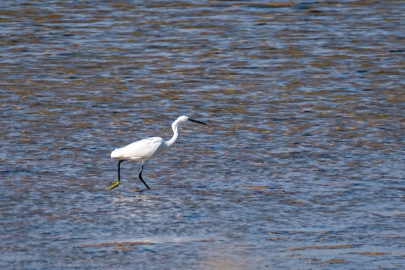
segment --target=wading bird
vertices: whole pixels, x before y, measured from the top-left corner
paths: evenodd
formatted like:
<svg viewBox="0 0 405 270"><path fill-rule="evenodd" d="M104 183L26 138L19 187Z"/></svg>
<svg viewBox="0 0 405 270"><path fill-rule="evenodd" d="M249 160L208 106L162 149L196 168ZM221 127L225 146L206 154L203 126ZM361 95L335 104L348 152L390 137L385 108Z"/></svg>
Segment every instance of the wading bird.
<svg viewBox="0 0 405 270"><path fill-rule="evenodd" d="M120 184L120 165L123 161L127 160L132 161L141 161L142 163L141 169L139 174L139 178L146 187L147 189L151 189L142 178L142 174L144 167L145 161L153 157L162 152L166 149L171 147L176 141L179 135L178 130L178 126L182 123L189 121L205 125L207 125L203 122L192 119L187 116L180 116L173 122L171 126L174 134L170 140L166 141L160 137L152 137L140 140L130 144L121 148L115 149L111 154L111 159L118 159L118 181L111 181L109 188L110 190L116 187Z"/></svg>

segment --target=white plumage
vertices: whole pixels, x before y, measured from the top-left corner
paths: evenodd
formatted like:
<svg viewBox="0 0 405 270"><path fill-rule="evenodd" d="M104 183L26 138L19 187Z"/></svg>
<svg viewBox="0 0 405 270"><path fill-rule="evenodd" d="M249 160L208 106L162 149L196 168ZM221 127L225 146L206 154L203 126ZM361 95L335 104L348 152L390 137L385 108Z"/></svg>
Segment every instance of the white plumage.
<svg viewBox="0 0 405 270"><path fill-rule="evenodd" d="M160 153L166 149L171 147L176 141L178 137L178 126L182 123L186 122L187 120L201 124L206 125L206 124L200 121L194 120L186 116L179 116L172 124L173 135L170 140L166 141L162 138L158 137L152 137L140 140L123 147L114 150L111 154L111 159L118 159L118 181L111 181L109 188L110 190L116 187L120 184L120 163L126 160L133 161L141 161L142 165L141 170L139 174L139 178L148 189L150 189L142 177L142 173L144 166L145 161L155 156Z"/></svg>
<svg viewBox="0 0 405 270"><path fill-rule="evenodd" d="M143 139L130 144L124 147L116 149L111 153L111 158L114 159L122 160L141 161L146 160L153 157L163 151L167 147L163 138L157 137L150 137L152 138Z"/></svg>

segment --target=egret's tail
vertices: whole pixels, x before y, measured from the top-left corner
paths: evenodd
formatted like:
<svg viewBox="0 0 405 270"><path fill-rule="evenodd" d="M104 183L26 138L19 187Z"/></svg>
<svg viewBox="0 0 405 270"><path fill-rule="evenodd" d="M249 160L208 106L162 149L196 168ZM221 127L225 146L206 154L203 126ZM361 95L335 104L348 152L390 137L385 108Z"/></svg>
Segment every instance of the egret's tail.
<svg viewBox="0 0 405 270"><path fill-rule="evenodd" d="M121 149L115 149L115 150L111 152L111 158L114 159L119 159L121 155L120 151L119 150Z"/></svg>

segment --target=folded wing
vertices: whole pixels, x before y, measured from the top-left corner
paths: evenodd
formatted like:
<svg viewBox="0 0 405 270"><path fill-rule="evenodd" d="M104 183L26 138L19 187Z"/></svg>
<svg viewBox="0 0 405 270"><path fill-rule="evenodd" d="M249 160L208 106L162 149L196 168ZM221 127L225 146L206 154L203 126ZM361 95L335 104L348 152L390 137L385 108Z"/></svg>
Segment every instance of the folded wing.
<svg viewBox="0 0 405 270"><path fill-rule="evenodd" d="M150 158L163 151L165 147L165 142L162 138L158 137L150 137L152 138L143 139L130 144L124 147L116 149L111 153L111 158L115 159L136 161L141 160L146 160Z"/></svg>

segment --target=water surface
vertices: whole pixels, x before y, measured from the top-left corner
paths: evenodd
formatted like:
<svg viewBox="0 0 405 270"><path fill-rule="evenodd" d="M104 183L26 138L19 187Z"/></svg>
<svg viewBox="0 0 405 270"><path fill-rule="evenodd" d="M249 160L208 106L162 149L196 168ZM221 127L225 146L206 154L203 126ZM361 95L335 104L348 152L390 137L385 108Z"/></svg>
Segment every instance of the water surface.
<svg viewBox="0 0 405 270"><path fill-rule="evenodd" d="M118 1L55 1L3 1L0 5L0 139L0 231L1 243L0 268L5 269L379 269L403 269L405 253L405 159L404 24L405 3L401 1L203 1ZM152 189L148 192L137 178L140 164L122 163L122 185L110 192L105 186L116 177L116 162L108 158L112 149L148 136L171 137L170 123L183 113L208 123L208 127L190 124L181 128L181 136L174 148L146 163L143 176Z"/></svg>

